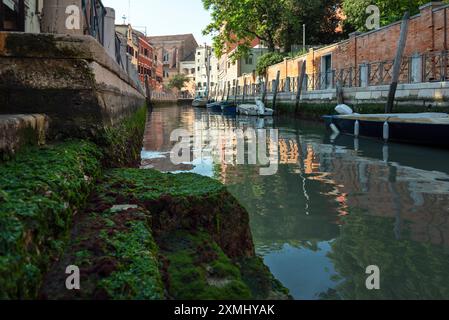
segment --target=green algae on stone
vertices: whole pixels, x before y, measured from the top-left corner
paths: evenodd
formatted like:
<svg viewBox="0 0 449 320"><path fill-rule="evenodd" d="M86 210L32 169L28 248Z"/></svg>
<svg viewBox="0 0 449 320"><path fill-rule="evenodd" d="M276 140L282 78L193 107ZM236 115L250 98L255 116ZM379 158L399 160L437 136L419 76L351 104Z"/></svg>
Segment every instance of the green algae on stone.
<svg viewBox="0 0 449 320"><path fill-rule="evenodd" d="M149 222L150 216L149 212L138 207L122 210L113 210L107 209L100 213L90 212L95 203L91 205L75 224L71 242L62 259L55 264L46 278L41 293L41 298L55 300L80 299L123 300L157 300L164 299L164 289L159 270L158 249L152 236ZM68 291L65 287L64 268L68 265L76 265L80 268L81 278L81 291Z"/></svg>
<svg viewBox="0 0 449 320"><path fill-rule="evenodd" d="M107 171L100 182L92 199L92 212L99 213L121 204L125 207L132 205L144 207L151 212L152 230L160 250L161 271L168 295L175 299L265 299L269 298L284 299L289 298L288 294L255 254L250 231L248 214L227 191L225 186L216 180L193 174L166 174L153 170L115 169Z"/></svg>
<svg viewBox="0 0 449 320"><path fill-rule="evenodd" d="M105 128L95 139L95 142L103 149L105 156L105 162L108 167L116 167L135 166L140 159L143 141L143 136L146 122L147 108L143 106L130 116L124 118L123 121L119 124Z"/></svg>
<svg viewBox="0 0 449 320"><path fill-rule="evenodd" d="M242 280L238 267L228 258L217 244L213 241L209 235L202 233L197 234L184 232L178 232L167 236L158 241L160 245L162 258L164 265L164 278L169 296L174 299L181 300L234 300L251 299L251 291Z"/></svg>
<svg viewBox="0 0 449 320"><path fill-rule="evenodd" d="M98 187L96 195L100 208L121 204L137 204L151 211L153 215L152 219L153 231L156 236L179 230L203 231L209 233L215 241L230 258L254 256L254 247L249 226L249 214L227 190L224 185L213 179L193 174L166 174L151 170L125 169L109 170L105 175L103 180Z"/></svg>
<svg viewBox="0 0 449 320"><path fill-rule="evenodd" d="M252 257L250 258L245 258L238 261L239 266L242 271L242 280L250 289L252 294L252 298L258 300L286 300L291 299L289 290L282 285L272 274L268 267L264 263L262 258L258 257Z"/></svg>
<svg viewBox="0 0 449 320"><path fill-rule="evenodd" d="M142 222L131 222L129 225L129 231L118 233L107 242L115 249L113 255L119 262L117 270L107 278L100 281L99 287L104 288L109 296L115 299L159 300L164 298L164 292L162 282L159 271L157 256L158 249L146 224Z"/></svg>
<svg viewBox="0 0 449 320"><path fill-rule="evenodd" d="M20 299L35 298L43 276L52 260L60 254L63 247L61 240L66 237L74 214L85 202L93 187L93 183L100 174L102 154L96 146L88 142L73 141L65 143L41 148L30 148L18 154L15 160L3 163L0 169L0 299Z"/></svg>

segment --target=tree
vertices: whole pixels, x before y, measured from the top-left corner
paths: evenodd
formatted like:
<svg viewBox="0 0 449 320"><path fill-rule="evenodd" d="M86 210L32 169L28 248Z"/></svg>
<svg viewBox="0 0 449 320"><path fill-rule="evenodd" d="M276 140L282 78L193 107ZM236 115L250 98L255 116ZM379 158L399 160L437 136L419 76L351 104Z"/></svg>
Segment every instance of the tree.
<svg viewBox="0 0 449 320"><path fill-rule="evenodd" d="M366 8L370 5L375 5L379 7L380 11L380 23L382 27L401 19L406 11L410 11L411 16L412 15L419 13L419 7L424 4L428 3L431 0L343 0L343 11L347 18L345 23L356 30L362 31L366 31L367 29L365 25L369 14L366 13ZM448 0L443 2L449 2Z"/></svg>
<svg viewBox="0 0 449 320"><path fill-rule="evenodd" d="M287 0L285 4L286 5L284 22L277 35L281 37L280 42L282 42L286 52L290 52L292 45L302 43L303 37L303 25L306 24L306 43L315 45L333 43L343 38L345 34L337 31L341 21L341 17L339 11L341 0L311 0L307 1L301 0Z"/></svg>
<svg viewBox="0 0 449 320"><path fill-rule="evenodd" d="M204 34L214 34L214 47L215 51L219 56L223 53L226 43L232 43L237 44L237 51L234 56L239 57L247 55L251 42L255 39L262 40L272 53L278 45L282 45L277 40L276 34L282 25L284 17L286 0L226 0L203 0L205 9L210 10L212 15L212 22L205 28Z"/></svg>
<svg viewBox="0 0 449 320"><path fill-rule="evenodd" d="M189 80L184 74L178 74L176 75L170 79L168 87L171 89L175 88L179 90L183 90L182 89Z"/></svg>
<svg viewBox="0 0 449 320"><path fill-rule="evenodd" d="M261 76L266 77L266 73L268 68L272 65L282 62L284 59L284 55L274 52L270 52L272 53L267 53L261 56L258 61L256 67L256 71L259 76Z"/></svg>
<svg viewBox="0 0 449 320"><path fill-rule="evenodd" d="M286 52L290 52L292 44L298 44L302 39L303 24L307 24L307 43L312 44L326 44L338 40L338 33L336 32L340 19L337 13L341 0L230 0L203 0L204 7L212 13L212 22L205 28L204 33L214 35L214 49L220 56L223 52L227 43L238 44L234 57L238 58L247 55L252 40L259 39L267 46L270 52L274 52L277 47L284 48Z"/></svg>

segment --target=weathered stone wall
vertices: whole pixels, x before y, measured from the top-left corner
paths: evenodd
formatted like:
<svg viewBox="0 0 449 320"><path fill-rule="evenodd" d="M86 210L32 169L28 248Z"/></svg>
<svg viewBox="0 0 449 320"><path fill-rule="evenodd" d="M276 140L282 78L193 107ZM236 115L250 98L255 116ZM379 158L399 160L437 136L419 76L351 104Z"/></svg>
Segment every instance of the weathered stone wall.
<svg viewBox="0 0 449 320"><path fill-rule="evenodd" d="M45 144L46 133L48 128L48 120L45 115L37 114L31 114L29 115L0 115L0 160L5 159L14 154L26 145L41 145Z"/></svg>
<svg viewBox="0 0 449 320"><path fill-rule="evenodd" d="M134 82L106 52L102 46L90 36L75 36L61 35L8 33L0 32L0 114L35 113L45 113L50 119L50 137L86 137L95 136L98 131L114 125L133 113L144 104L145 98L140 86Z"/></svg>

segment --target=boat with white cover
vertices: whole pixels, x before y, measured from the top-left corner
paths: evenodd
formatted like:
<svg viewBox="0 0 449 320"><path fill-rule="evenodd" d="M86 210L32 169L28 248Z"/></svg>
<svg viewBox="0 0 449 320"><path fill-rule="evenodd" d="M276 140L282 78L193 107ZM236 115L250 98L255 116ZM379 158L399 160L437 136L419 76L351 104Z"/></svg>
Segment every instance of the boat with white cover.
<svg viewBox="0 0 449 320"><path fill-rule="evenodd" d="M388 141L392 141L449 148L449 115L445 113L430 112L426 113L392 114L361 114L353 113L349 107L344 105L340 105L335 109L340 115L331 115L323 117L327 127L331 129L336 134L340 133L353 135L357 137L360 136L376 138Z"/></svg>
<svg viewBox="0 0 449 320"><path fill-rule="evenodd" d="M243 104L238 106L237 109L237 113L239 114L251 116L258 116L260 117L273 116L274 112L274 110L269 108L266 108L264 103L260 100L256 98L256 104Z"/></svg>

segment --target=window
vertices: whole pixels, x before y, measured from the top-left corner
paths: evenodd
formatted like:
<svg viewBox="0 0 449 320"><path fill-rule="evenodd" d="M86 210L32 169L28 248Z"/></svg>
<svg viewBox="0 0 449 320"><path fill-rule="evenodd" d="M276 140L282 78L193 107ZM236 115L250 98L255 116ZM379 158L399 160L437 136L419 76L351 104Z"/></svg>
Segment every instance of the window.
<svg viewBox="0 0 449 320"><path fill-rule="evenodd" d="M197 68L198 72L200 71L200 67Z"/></svg>
<svg viewBox="0 0 449 320"><path fill-rule="evenodd" d="M197 54L199 57L201 54L201 52L199 50Z"/></svg>
<svg viewBox="0 0 449 320"><path fill-rule="evenodd" d="M253 63L253 56L251 53L247 58L246 56L245 63L248 65L252 65Z"/></svg>

